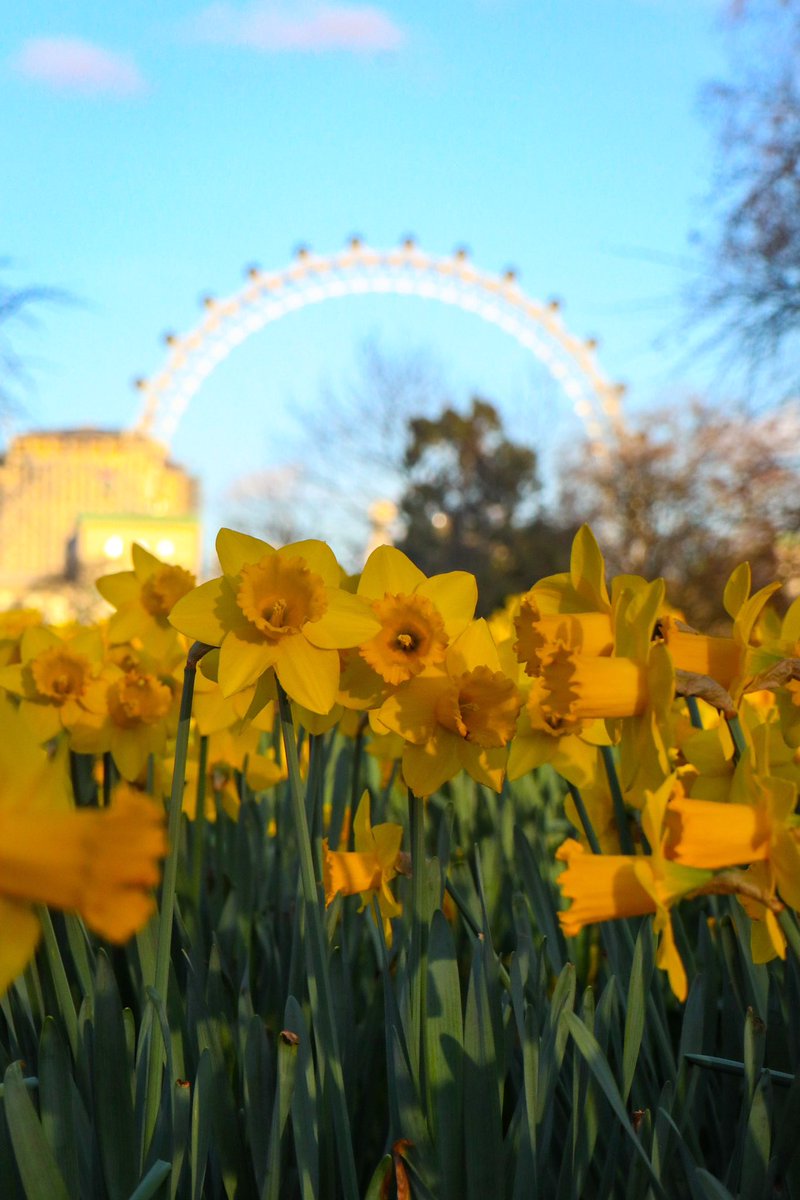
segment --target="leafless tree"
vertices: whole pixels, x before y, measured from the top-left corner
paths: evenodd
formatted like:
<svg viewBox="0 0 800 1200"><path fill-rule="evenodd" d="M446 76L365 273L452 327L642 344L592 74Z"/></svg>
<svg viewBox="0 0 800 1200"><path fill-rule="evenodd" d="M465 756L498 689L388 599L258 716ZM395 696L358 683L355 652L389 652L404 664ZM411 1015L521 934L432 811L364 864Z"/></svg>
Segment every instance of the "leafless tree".
<svg viewBox="0 0 800 1200"><path fill-rule="evenodd" d="M710 86L705 97L718 137L717 160L711 195L712 232L700 238L703 271L690 290L690 308L715 348L727 351L730 360L748 369L752 380L765 374L773 385L778 382L783 395L796 393L800 379L800 341L797 336L800 316L800 0L740 0L729 6L733 80Z"/></svg>
<svg viewBox="0 0 800 1200"><path fill-rule="evenodd" d="M598 454L577 450L574 462L566 465L561 506L575 520L590 520L606 556L610 573L629 572L667 579L668 598L683 610L690 624L709 630L724 619L721 601L725 581L735 565L747 559L752 567L755 587L782 576L791 584L797 567L797 532L800 527L800 404L787 405L753 419L744 412L723 411L696 401L642 417Z"/></svg>

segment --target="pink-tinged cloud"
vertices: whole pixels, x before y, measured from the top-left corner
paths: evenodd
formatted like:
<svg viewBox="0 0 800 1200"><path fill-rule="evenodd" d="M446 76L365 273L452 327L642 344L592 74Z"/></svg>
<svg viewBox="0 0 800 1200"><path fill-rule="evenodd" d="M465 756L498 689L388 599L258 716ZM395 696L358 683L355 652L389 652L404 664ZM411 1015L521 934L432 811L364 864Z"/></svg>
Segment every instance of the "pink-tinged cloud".
<svg viewBox="0 0 800 1200"><path fill-rule="evenodd" d="M146 90L146 82L132 59L80 38L60 36L49 38L34 38L25 42L12 64L17 73L30 80L60 91L79 93L86 95L111 95L124 96L136 94Z"/></svg>
<svg viewBox="0 0 800 1200"><path fill-rule="evenodd" d="M257 0L247 7L237 8L227 3L214 3L202 11L192 25L192 35L199 40L215 44L247 47L266 53L310 53L343 52L366 54L398 50L407 41L405 32L385 11L370 5L305 4L291 8L265 0Z"/></svg>

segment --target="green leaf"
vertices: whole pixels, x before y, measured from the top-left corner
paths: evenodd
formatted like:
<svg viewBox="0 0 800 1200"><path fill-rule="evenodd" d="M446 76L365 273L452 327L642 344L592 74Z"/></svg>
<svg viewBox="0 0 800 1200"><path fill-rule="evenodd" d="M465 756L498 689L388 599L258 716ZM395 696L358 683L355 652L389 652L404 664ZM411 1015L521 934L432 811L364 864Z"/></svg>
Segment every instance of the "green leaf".
<svg viewBox="0 0 800 1200"><path fill-rule="evenodd" d="M16 1061L7 1068L4 1078L4 1103L6 1118L16 1161L28 1200L71 1200L66 1185L38 1118L32 1101L23 1080L20 1064Z"/></svg>
<svg viewBox="0 0 800 1200"><path fill-rule="evenodd" d="M664 1200L668 1200L654 1172L651 1164L630 1122L609 1066L596 1040L577 1015L571 1009L563 1013L562 1019L581 1054L585 1059L623 1128L628 1135L638 1154L646 1164L656 1195Z"/></svg>
<svg viewBox="0 0 800 1200"><path fill-rule="evenodd" d="M191 1192L192 1200L201 1200L202 1196L211 1135L211 1117L209 1097L213 1082L213 1067L209 1050L205 1049L201 1053L193 1091L192 1102L191 1146L190 1154L191 1174Z"/></svg>
<svg viewBox="0 0 800 1200"><path fill-rule="evenodd" d="M694 1180L698 1183L701 1188L706 1200L736 1200L723 1183L703 1168L695 1168L694 1173Z"/></svg>
<svg viewBox="0 0 800 1200"><path fill-rule="evenodd" d="M258 1192L263 1188L267 1165L268 1143L264 1133L270 1127L274 1089L274 1073L273 1060L262 1019L254 1015L248 1022L243 1065L244 1105L245 1122Z"/></svg>
<svg viewBox="0 0 800 1200"><path fill-rule="evenodd" d="M155 1161L144 1177L131 1195L129 1200L149 1200L156 1195L162 1184L171 1173L172 1167L170 1163L160 1159Z"/></svg>
<svg viewBox="0 0 800 1200"><path fill-rule="evenodd" d="M269 1139L268 1164L264 1185L261 1195L263 1200L279 1200L281 1189L282 1159L282 1138L291 1107L298 1061L298 1045L282 1033L278 1042L278 1064L276 1093Z"/></svg>
<svg viewBox="0 0 800 1200"><path fill-rule="evenodd" d="M47 1017L43 1027L39 1053L39 1103L42 1127L70 1196L79 1195L79 1170L73 1096L75 1090L69 1052L59 1027L52 1017Z"/></svg>
<svg viewBox="0 0 800 1200"><path fill-rule="evenodd" d="M560 974L567 957L565 943L556 919L557 904L552 890L544 879L540 866L522 829L517 826L514 831L514 840L517 862L526 894L539 929L546 939L546 951L552 969L555 974Z"/></svg>
<svg viewBox="0 0 800 1200"><path fill-rule="evenodd" d="M645 1025L647 998L653 966L651 926L648 922L642 922L635 946L628 990L623 1045L623 1071L622 1100L627 1103L634 1078ZM645 938L648 943L648 953L645 948Z"/></svg>
<svg viewBox="0 0 800 1200"><path fill-rule="evenodd" d="M106 954L102 951L98 954L94 994L94 1038L93 1071L95 1099L94 1117L104 1177L110 1200L128 1200L138 1181L138 1157L131 1084L131 1067L128 1057L123 1015L116 979Z"/></svg>
<svg viewBox="0 0 800 1200"><path fill-rule="evenodd" d="M391 1154L386 1154L379 1163L372 1176L365 1195L365 1200L384 1200L389 1193L388 1188L392 1173L393 1163Z"/></svg>
<svg viewBox="0 0 800 1200"><path fill-rule="evenodd" d="M175 1200L189 1149L191 1129L192 1096L189 1082L183 1079L179 1079L174 1082L172 1089L172 1161L170 1183L170 1200Z"/></svg>
<svg viewBox="0 0 800 1200"><path fill-rule="evenodd" d="M431 925L428 952L428 980L426 1000L426 1079L428 1090L428 1112L438 1164L442 1200L456 1200L464 1194L461 1178L463 1147L462 1097L464 1056L462 1009L457 957L451 929L442 911L436 910Z"/></svg>
<svg viewBox="0 0 800 1200"><path fill-rule="evenodd" d="M744 1141L740 1187L740 1195L744 1197L765 1195L768 1164L770 1159L771 1137L771 1083L768 1075L764 1075L756 1087L751 1106Z"/></svg>
<svg viewBox="0 0 800 1200"><path fill-rule="evenodd" d="M502 1195L504 1174L502 1126L496 1074L496 1052L485 973L482 946L478 945L474 950L464 1025L464 1132L466 1150L467 1196L473 1200L482 1200L491 1195Z"/></svg>
<svg viewBox="0 0 800 1200"><path fill-rule="evenodd" d="M295 1034L299 1040L294 1090L291 1107L292 1121L297 1167L300 1178L300 1189L303 1200L315 1200L319 1193L319 1129L317 1101L317 1082L309 1028L303 1012L295 998L290 996L286 1004L285 1026Z"/></svg>

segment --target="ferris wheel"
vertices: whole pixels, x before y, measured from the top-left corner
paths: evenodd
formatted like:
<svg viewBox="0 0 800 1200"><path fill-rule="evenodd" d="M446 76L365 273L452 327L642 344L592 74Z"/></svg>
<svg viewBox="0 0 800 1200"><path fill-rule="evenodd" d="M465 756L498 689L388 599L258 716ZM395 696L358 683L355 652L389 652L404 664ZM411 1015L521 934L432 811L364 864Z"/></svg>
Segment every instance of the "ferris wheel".
<svg viewBox="0 0 800 1200"><path fill-rule="evenodd" d="M478 271L462 248L449 257L435 257L422 251L413 238L406 238L396 249L376 250L354 236L340 253L321 257L302 247L291 264L280 271L267 272L255 267L247 269L245 286L225 299L205 298L203 319L185 335L166 334L167 360L155 375L135 381L141 396L141 408L134 429L168 445L189 403L212 371L250 336L289 313L329 300L367 294L389 294L427 298L470 312L510 335L545 367L584 424L591 439L601 443L622 428L621 401L625 385L609 382L598 365L595 339L580 340L565 328L557 301L541 302L523 292L512 269L498 275Z"/></svg>

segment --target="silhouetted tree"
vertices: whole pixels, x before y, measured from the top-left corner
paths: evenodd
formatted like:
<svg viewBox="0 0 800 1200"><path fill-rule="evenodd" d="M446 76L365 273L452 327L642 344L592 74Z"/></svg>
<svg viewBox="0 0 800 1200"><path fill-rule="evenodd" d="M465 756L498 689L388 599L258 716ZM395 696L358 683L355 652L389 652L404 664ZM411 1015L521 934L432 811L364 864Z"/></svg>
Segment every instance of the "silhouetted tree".
<svg viewBox="0 0 800 1200"><path fill-rule="evenodd" d="M398 545L428 574L460 569L472 571L478 579L481 613L486 614L502 604L507 595L528 589L536 578L567 566L572 529L553 526L544 516L538 504L539 484L535 451L510 440L504 432L500 416L492 404L476 397L466 415L448 407L436 418L418 417L409 421L409 437L404 463L408 479L399 505L406 532Z"/></svg>

